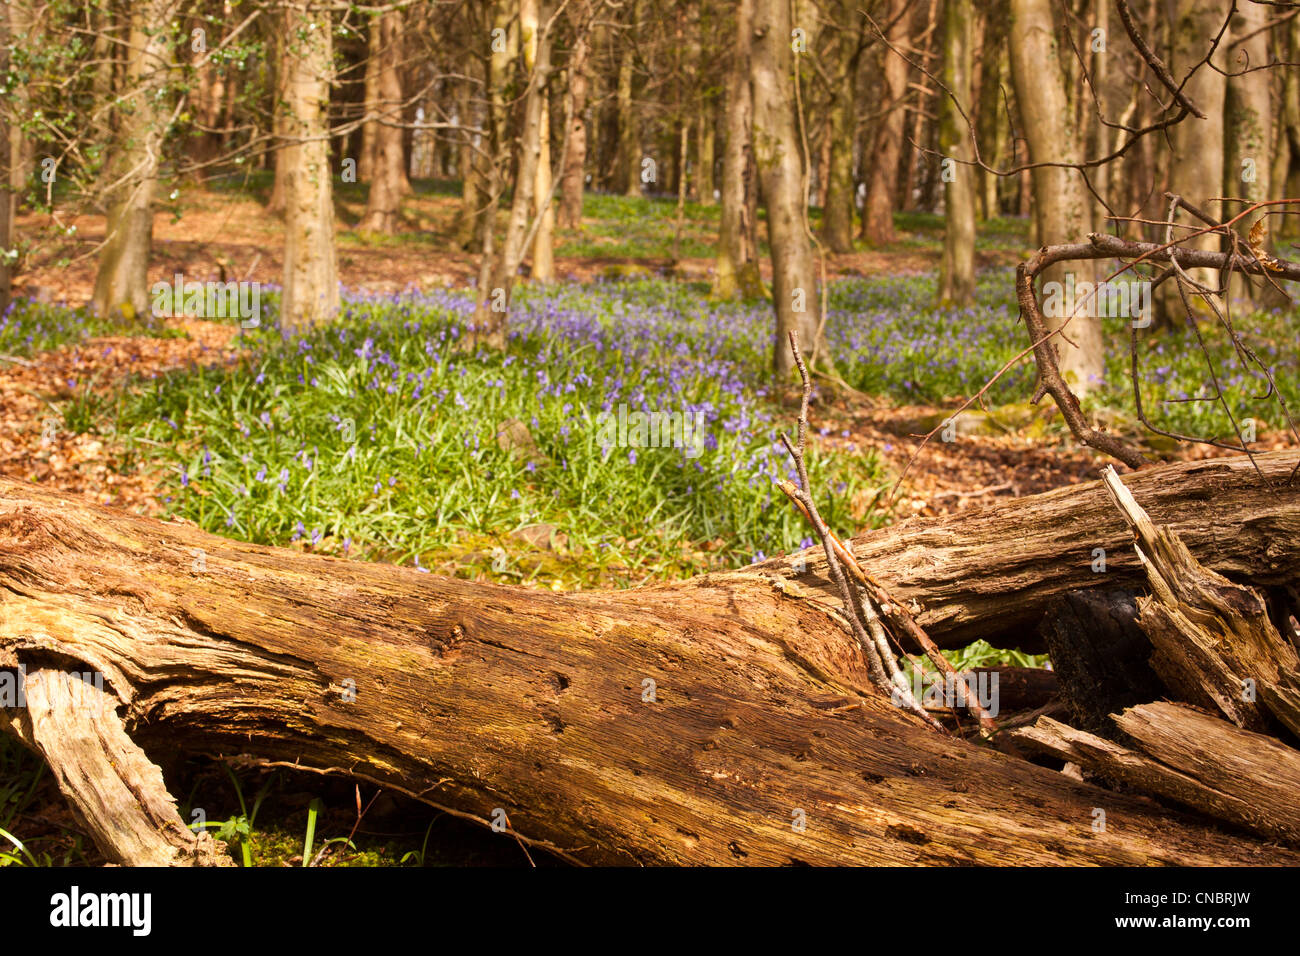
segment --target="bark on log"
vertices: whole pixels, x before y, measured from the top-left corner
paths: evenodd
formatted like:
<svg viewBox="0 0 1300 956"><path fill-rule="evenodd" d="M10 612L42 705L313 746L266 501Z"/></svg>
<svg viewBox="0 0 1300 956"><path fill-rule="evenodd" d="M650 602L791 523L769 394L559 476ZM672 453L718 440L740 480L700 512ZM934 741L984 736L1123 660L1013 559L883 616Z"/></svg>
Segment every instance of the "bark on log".
<svg viewBox="0 0 1300 956"><path fill-rule="evenodd" d="M1012 738L1038 751L1077 764L1116 783L1143 790L1274 839L1300 847L1300 814L1297 810L1297 798L1300 794L1300 753L1270 737L1240 729L1223 720L1190 707L1169 703L1154 703L1131 708L1113 720L1144 752L1139 752L1043 717L1032 727L1011 731Z"/></svg>
<svg viewBox="0 0 1300 956"><path fill-rule="evenodd" d="M1154 594L1139 603L1138 622L1153 644L1152 668L1177 697L1189 703L1218 710L1239 727L1264 732L1273 726L1270 714L1300 737L1300 654L1276 630L1263 597L1254 589L1237 585L1199 564L1174 531L1155 525L1112 469L1107 469L1102 479L1133 531L1136 547Z"/></svg>
<svg viewBox="0 0 1300 956"><path fill-rule="evenodd" d="M955 648L982 637L996 646L1042 651L1045 645L1035 630L1051 600L1079 588L1146 588L1146 578L1132 550L1132 535L1100 482L1091 482L1027 498L1005 500L981 509L937 518L916 518L852 539L858 563L872 572L900 600L922 606L917 621L940 647ZM1295 585L1300 579L1300 480L1287 484L1300 454L1289 451L1254 456L1264 480L1243 456L1152 468L1123 477L1155 522L1177 533L1197 560L1214 571L1259 586ZM831 604L838 604L821 555L808 552L755 565L753 572L786 576ZM1098 547L1105 552L1105 572L1093 571ZM793 572L805 560L803 573Z"/></svg>
<svg viewBox="0 0 1300 956"><path fill-rule="evenodd" d="M1052 771L930 731L871 688L861 652L797 583L750 569L624 592L555 594L484 584L228 541L179 523L161 523L0 479L0 666L101 672L126 732L152 758L183 752L240 754L365 779L486 825L503 809L515 837L579 863L700 863L1295 864L1300 856L1163 811L1144 800L1077 783ZM1097 541L1115 516L1098 488L1049 495L974 516L969 530L960 522L914 526L915 538L888 532L895 557L880 542L860 541L859 555L885 578L925 580L917 558L946 552L934 606L958 593L967 603L949 621L975 628L998 608L997 587L1013 597L1000 605L1028 618L1045 598L1028 595L1076 584L1077 571L1049 564L1039 552L1031 575L1018 531L1042 547L1096 507L1089 533ZM1197 516L1217 531L1226 561L1287 560L1294 532L1266 544L1267 531L1296 519L1230 463L1171 469L1155 481L1152 510L1175 525ZM133 771L127 787L165 802L150 768ZM102 758L93 752L60 754L62 780ZM1225 502L1228 518L1208 517L1199 501L1209 490ZM958 583L974 551L985 579ZM64 788L87 815L97 811L83 790ZM1096 806L1108 813L1104 836L1091 829Z"/></svg>

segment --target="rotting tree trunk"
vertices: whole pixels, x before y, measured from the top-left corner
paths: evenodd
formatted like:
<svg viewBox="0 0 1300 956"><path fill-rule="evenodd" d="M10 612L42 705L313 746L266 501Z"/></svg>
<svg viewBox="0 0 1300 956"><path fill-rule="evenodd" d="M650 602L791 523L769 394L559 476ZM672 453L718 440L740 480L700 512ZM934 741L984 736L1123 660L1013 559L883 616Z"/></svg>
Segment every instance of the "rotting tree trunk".
<svg viewBox="0 0 1300 956"><path fill-rule="evenodd" d="M921 603L917 621L942 648L955 648L983 637L996 646L1038 651L1045 646L1034 629L1055 597L1083 588L1146 587L1146 576L1132 550L1132 535L1100 482L1091 482L940 518L916 518L854 539L855 555L900 601ZM1300 455L1281 452L1255 456L1266 485L1243 456L1148 469L1123 479L1156 524L1176 532L1198 562L1223 575L1261 587L1283 586L1300 578L1300 483L1286 485ZM838 604L821 556L809 553L805 574L792 577L795 584L818 591L822 600ZM778 558L753 567L752 572L790 575L792 558ZM1097 572L1099 548L1103 553L1105 571Z"/></svg>
<svg viewBox="0 0 1300 956"><path fill-rule="evenodd" d="M1012 732L1012 737L1038 751L1072 763L1123 786L1148 792L1296 847L1300 845L1300 817L1295 810L1300 788L1300 753L1270 737L1237 728L1230 723L1187 706L1162 702L1131 708L1113 718L1117 726L1141 748L1139 752L1074 729L1044 716L1033 726Z"/></svg>
<svg viewBox="0 0 1300 956"><path fill-rule="evenodd" d="M795 580L780 581L769 565L631 591L559 594L485 584L229 541L185 525L142 518L5 478L0 481L0 668L23 668L43 687L58 668L100 674L130 741L119 736L108 715L81 749L46 750L69 797L86 816L102 812L93 782L120 780L144 803L181 861L193 844L188 833L167 824L167 796L147 754L235 753L365 779L488 826L505 813L510 835L576 862L660 864L929 863L1297 864L1300 854L1265 844L929 730L872 689L860 651ZM1018 565L1029 542L1078 515L1096 540L1121 539L1123 525L1100 489L1090 486L1003 505L991 536L988 512L874 536L854 549L886 583L926 566L946 546L944 574L973 555L981 574L954 578L990 601L1020 601L1072 574L1070 555ZM1202 463L1129 478L1164 524L1205 522L1204 498L1217 489L1215 520L1189 547L1261 563L1260 547L1288 570L1296 568L1296 493L1262 493L1232 464ZM30 707L3 723L27 741L59 740L49 708ZM139 834L114 830L95 834L111 859L134 863ZM1102 839L1092 830L1096 807L1105 810L1108 827ZM1295 465L1296 455L1275 455L1269 469ZM1002 610L989 604L976 624L988 625ZM110 741L126 758L107 762L102 752ZM1112 520L1091 514L1093 498ZM994 543L971 548L969 535Z"/></svg>

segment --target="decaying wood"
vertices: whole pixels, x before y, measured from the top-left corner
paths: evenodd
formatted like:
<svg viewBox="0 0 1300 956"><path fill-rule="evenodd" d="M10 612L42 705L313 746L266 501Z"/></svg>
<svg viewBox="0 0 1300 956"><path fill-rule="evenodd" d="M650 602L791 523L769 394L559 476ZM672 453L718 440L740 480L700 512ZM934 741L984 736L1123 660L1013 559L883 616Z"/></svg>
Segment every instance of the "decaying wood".
<svg viewBox="0 0 1300 956"><path fill-rule="evenodd" d="M1004 500L980 509L937 518L915 518L853 539L852 548L861 567L869 568L895 598L912 608L917 622L941 648L955 648L982 637L996 646L1041 651L1045 647L1036 629L1050 601L1067 591L1101 587L1145 588L1147 579L1132 550L1132 535L1100 482L1090 482L1026 498ZM1300 585L1300 482L1287 484L1300 456L1292 450L1255 456L1265 482L1243 456L1152 468L1123 478L1157 524L1174 531L1202 565L1226 576L1258 586ZM811 551L755 565L755 572L786 578L832 604L839 603L826 578L824 559ZM1104 552L1105 570L1097 573L1098 549Z"/></svg>
<svg viewBox="0 0 1300 956"><path fill-rule="evenodd" d="M1114 718L1120 729L1135 741L1138 751L1043 717L1034 726L1009 732L1013 739L1041 752L1080 766L1115 783L1139 789L1294 846L1300 845L1300 810L1296 809L1300 786L1300 753L1270 737L1238 728L1224 720L1190 707L1164 702L1132 707Z"/></svg>
<svg viewBox="0 0 1300 956"><path fill-rule="evenodd" d="M1114 732L1109 715L1132 705L1153 701L1168 693L1149 665L1152 645L1138 623L1136 595L1125 589L1109 588L1068 592L1051 601L1040 627L1063 695L1069 704L1072 726L1107 737Z"/></svg>
<svg viewBox="0 0 1300 956"><path fill-rule="evenodd" d="M1262 732L1271 728L1270 714L1300 736L1300 659L1293 646L1277 632L1263 597L1252 588L1240 586L1199 564L1175 532L1156 526L1123 482L1109 467L1103 474L1104 482L1134 533L1137 549L1154 595L1139 602L1138 622L1154 648L1150 665L1176 697L1187 702L1219 711L1239 727Z"/></svg>
<svg viewBox="0 0 1300 956"><path fill-rule="evenodd" d="M503 811L513 838L581 863L1296 864L1300 855L1157 808L1148 801L1087 785L983 747L933 733L871 685L861 651L797 582L747 570L622 592L557 594L491 585L229 541L179 523L160 523L9 480L0 482L0 665L98 672L125 733L151 759L183 753L243 754L368 780L487 825ZM1004 545L1013 570L984 565L985 578L939 589L934 607L955 590L968 596L960 622L987 626L997 588L1068 586L1075 574L1051 570L1040 553L1034 577L1013 569L1027 549L1014 532L1038 527L1040 547L1060 513L1088 515L1098 488L1020 502L1020 520L989 536L984 512L969 531L957 523L919 527L917 542L895 538L893 561L882 558L882 543L858 542L859 561L900 581L920 580L912 565L947 540L945 577L969 560L970 534ZM1278 517L1278 501L1228 489L1226 514L1247 523L1225 560L1243 560ZM1163 480L1169 518L1234 473L1232 464L1171 471ZM103 760L96 733L81 746L52 754L66 795L88 818L99 812L95 795L65 782ZM159 779L137 772L131 782L155 806L166 798ZM1105 521L1093 519L1091 536L1065 552L1112 539ZM1107 812L1107 832L1093 832L1094 808ZM1017 614L1042 603L1019 596ZM1278 540L1281 559L1296 535Z"/></svg>
<svg viewBox="0 0 1300 956"><path fill-rule="evenodd" d="M110 862L138 865L233 865L222 844L203 831L196 833L186 827L164 785L158 767L135 745L114 713L116 702L101 688L76 673L47 667L23 674L24 707L0 710L0 726L40 753L58 778L59 786L82 812L86 828Z"/></svg>

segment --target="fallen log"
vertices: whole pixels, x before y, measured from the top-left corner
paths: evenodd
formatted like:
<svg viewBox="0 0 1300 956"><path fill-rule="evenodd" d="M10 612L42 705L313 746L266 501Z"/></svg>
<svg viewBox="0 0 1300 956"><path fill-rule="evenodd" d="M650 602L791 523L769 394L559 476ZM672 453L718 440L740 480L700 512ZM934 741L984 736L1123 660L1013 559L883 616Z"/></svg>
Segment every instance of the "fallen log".
<svg viewBox="0 0 1300 956"><path fill-rule="evenodd" d="M1111 792L933 731L872 687L861 651L828 615L817 589L766 569L724 573L624 592L556 594L472 582L224 540L181 523L161 523L0 478L0 668L99 673L130 744L155 763L182 752L234 755L368 780L582 864L958 864L1293 864L1300 854L1165 811L1143 798ZM1089 514L1100 488L1084 488L1000 506L1001 530L987 515L857 542L860 561L894 584L927 579L915 562L948 546L938 594L908 593L936 610L953 593L966 601L946 630L948 637L998 619L997 588L1014 614L1027 619L1042 602L1025 592L1077 586L1078 573L1038 552L1026 567L1019 532L1034 531L1040 550L1052 537L1051 524ZM1153 499L1152 512L1190 528L1193 511L1225 537L1225 522L1238 521L1225 561L1284 563L1297 543L1293 532L1267 542L1269 527L1293 528L1296 509L1249 487L1249 475L1231 463L1168 468ZM161 818L170 799L149 761L105 762L103 728L50 756L65 794L84 816L101 811L92 801L110 786L68 786L81 775L114 774ZM28 742L54 739L49 711L33 709L0 722ZM139 863L137 835L96 832L107 857ZM194 857L188 831L162 827L179 860ZM1225 516L1205 516L1206 493L1226 499ZM954 573L980 559L983 578L959 583ZM1097 514L1092 539L1109 541L1108 522ZM1093 829L1099 807L1109 821L1104 834Z"/></svg>
<svg viewBox="0 0 1300 956"><path fill-rule="evenodd" d="M1051 600L1072 590L1102 587L1144 589L1147 581L1132 548L1132 534L1099 481L1025 498L999 501L979 509L941 517L912 519L852 539L853 553L897 599L920 608L915 620L940 647L955 649L982 637L996 646L1042 651L1046 648L1036 629ZM1124 481L1156 523L1178 534L1195 558L1212 571L1261 587L1300 585L1300 478L1290 483L1300 452L1286 451L1254 456L1263 480L1245 457L1224 458L1153 468L1125 476ZM789 578L834 606L839 601L826 577L824 557L809 551L756 565L754 571Z"/></svg>
<svg viewBox="0 0 1300 956"><path fill-rule="evenodd" d="M1013 739L1037 751L1079 765L1090 772L1120 784L1166 798L1181 805L1295 846L1300 846L1300 813L1297 809L1297 797L1300 793L1300 753L1270 737L1238 728L1224 720L1184 705L1162 702L1133 707L1114 717L1117 726L1136 743L1140 751L1075 729L1044 716L1033 726L1009 732Z"/></svg>
<svg viewBox="0 0 1300 956"><path fill-rule="evenodd" d="M1139 603L1138 623L1154 647L1150 665L1166 686L1185 702L1218 710L1239 727L1263 732L1271 727L1270 714L1300 736L1300 654L1278 633L1263 597L1252 588L1237 585L1198 563L1175 532L1155 524L1111 468L1103 474L1104 483L1133 532L1136 547L1154 594Z"/></svg>

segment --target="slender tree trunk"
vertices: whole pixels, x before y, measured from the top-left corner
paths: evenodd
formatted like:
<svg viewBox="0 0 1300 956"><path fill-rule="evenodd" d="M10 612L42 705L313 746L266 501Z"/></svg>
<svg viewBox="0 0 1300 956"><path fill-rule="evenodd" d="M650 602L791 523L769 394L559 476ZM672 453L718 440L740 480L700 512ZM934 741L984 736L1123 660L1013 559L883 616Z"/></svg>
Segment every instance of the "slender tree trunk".
<svg viewBox="0 0 1300 956"><path fill-rule="evenodd" d="M830 357L820 330L821 304L813 251L805 226L806 204L794 100L790 10L788 0L755 0L753 42L750 69L753 100L753 142L767 213L773 271L773 303L776 317L772 366L778 382L784 382L794 367L787 333L795 331L806 356L828 362Z"/></svg>
<svg viewBox="0 0 1300 956"><path fill-rule="evenodd" d="M132 8L124 83L118 108L117 130L108 168L107 190L104 196L107 238L99 256L92 304L100 315L117 317L132 323L143 321L150 304L147 274L152 238L152 205L169 111L165 95L172 45L169 34L176 0L149 0Z"/></svg>
<svg viewBox="0 0 1300 956"><path fill-rule="evenodd" d="M714 101L710 98L701 98L697 135L697 160L698 166L696 179L698 199L701 205L712 206L715 202L714 192L716 188L714 176L715 150L716 139Z"/></svg>
<svg viewBox="0 0 1300 956"><path fill-rule="evenodd" d="M1271 96L1272 70L1253 70L1234 77L1227 83L1226 95L1224 196L1234 196L1253 201L1271 198L1272 163L1269 151L1274 141L1272 125L1275 111ZM1233 18L1232 34L1245 39L1233 44L1229 64L1234 71L1269 63L1269 8L1250 4L1242 4ZM1230 297L1249 305L1252 298L1251 285L1240 274L1233 274ZM1244 238L1263 213L1258 213L1238 226ZM1271 286L1265 281L1256 284L1259 301L1264 301Z"/></svg>
<svg viewBox="0 0 1300 956"><path fill-rule="evenodd" d="M536 0L519 0L520 43L526 86L523 107L523 121L516 152L516 171L510 213L500 255L484 253L485 261L491 261L488 284L480 288L473 322L476 333L484 343L496 348L504 348L508 319L508 314L531 220L535 212L536 182L541 150L541 127L543 108L550 71L552 37L539 35L540 25L547 21L547 15Z"/></svg>
<svg viewBox="0 0 1300 956"><path fill-rule="evenodd" d="M555 213L551 198L552 186L549 96L544 90L541 99L541 114L538 133L539 140L535 190L534 216L540 217L532 249L532 279L546 284L555 280L554 245Z"/></svg>
<svg viewBox="0 0 1300 956"><path fill-rule="evenodd" d="M293 329L307 328L333 316L338 309L339 297L334 232L332 176L329 160L328 119L329 89L332 76L332 26L329 7L309 0L285 3L286 25L284 44L285 105L283 121L288 146L284 149L286 213L284 274L281 313L281 325Z"/></svg>
<svg viewBox="0 0 1300 956"><path fill-rule="evenodd" d="M846 253L852 251L854 200L853 156L856 113L855 102L858 56L858 25L857 3L838 3L835 9L838 23L836 57L831 65L834 84L829 108L828 139L830 150L825 172L826 188L822 227L823 240L833 253Z"/></svg>
<svg viewBox="0 0 1300 956"><path fill-rule="evenodd" d="M561 198L558 218L561 226L573 229L581 229L587 148L587 131L586 114L587 106L589 45L586 24L588 19L585 14L590 4L583 2L575 19L579 24L567 70L567 92L571 119L568 150L561 175Z"/></svg>
<svg viewBox="0 0 1300 956"><path fill-rule="evenodd" d="M360 155L358 159L358 182L369 183L373 177L377 167L377 136L380 128L376 118L382 108L381 103L380 77L383 66L383 44L382 17L370 20L368 35L368 46L363 91L363 112L366 117L361 129L362 134Z"/></svg>
<svg viewBox="0 0 1300 956"><path fill-rule="evenodd" d="M892 45L901 49L897 54L887 48L883 50L883 84L881 90L881 110L886 111L880 121L867 178L867 187L861 237L875 245L893 242L896 237L893 219L899 180L899 168L904 146L905 101L909 70L901 48L909 39L909 15L900 15L908 0L892 0L885 14L890 20L887 38Z"/></svg>
<svg viewBox="0 0 1300 956"><path fill-rule="evenodd" d="M365 211L357 226L358 231L392 235L399 231L401 218L400 214L402 197L412 192L407 170L403 117L403 94L400 71L403 31L402 10L386 11L372 27L372 31L379 35L379 65L376 78L377 114L372 135L370 159L374 166L368 179L370 187Z"/></svg>
<svg viewBox="0 0 1300 956"><path fill-rule="evenodd" d="M618 161L618 187L627 197L641 196L641 173L639 137L633 110L633 55L631 38L623 36L620 40L621 50L619 57L617 94L617 113L619 138ZM636 7L635 2L630 9L634 23L636 19Z"/></svg>
<svg viewBox="0 0 1300 956"><path fill-rule="evenodd" d="M1069 120L1070 112L1054 25L1052 0L1011 0L1010 44L1013 78L1031 162L1078 162L1079 155L1077 132ZM1090 201L1078 172L1060 167L1038 167L1032 173L1037 240L1042 245L1082 240L1090 230ZM1104 347L1101 324L1093 309L1079 309L1077 315L1044 315L1048 330L1060 328L1069 320L1065 335L1055 338L1059 369L1076 394L1083 395L1099 386L1104 372ZM1065 282L1066 264L1045 270L1043 282ZM1085 277L1091 282L1093 274L1090 270Z"/></svg>
<svg viewBox="0 0 1300 956"><path fill-rule="evenodd" d="M727 82L726 123L719 240L713 293L720 298L755 298L763 293L756 253L756 219L755 215L752 135L753 105L749 74L753 25L753 0L738 0L735 10L736 32Z"/></svg>
<svg viewBox="0 0 1300 956"><path fill-rule="evenodd" d="M973 158L969 130L957 107L969 113L971 107L974 12L970 0L944 0L943 81L950 94L940 94L939 149L941 156L940 179L944 188L945 234L937 297L940 304L967 307L973 302L975 285L974 253L976 188L979 171L963 162Z"/></svg>
<svg viewBox="0 0 1300 956"><path fill-rule="evenodd" d="M0 107L0 315L6 314L12 298L12 282L14 275L14 257L9 256L11 251L15 251L15 225L17 192L12 185L14 160L13 143L10 133L12 124L7 110ZM11 38L10 5L6 3L0 11L0 75L8 76L11 60Z"/></svg>
<svg viewBox="0 0 1300 956"><path fill-rule="evenodd" d="M492 201L489 187L492 143L490 127L483 104L473 96L474 85L469 79L458 84L459 88L457 111L461 145L458 158L459 173L462 178L462 196L454 231L455 242L460 248L475 252L480 251L479 242L480 223ZM472 132L476 127L487 129L486 135Z"/></svg>
<svg viewBox="0 0 1300 956"><path fill-rule="evenodd" d="M18 196L25 190L31 167L31 144L21 124L11 123L8 129L10 163L7 183ZM32 38L31 18L27 0L11 0L6 5L11 36ZM12 108L14 116L28 116L28 98L25 87L20 84L13 92ZM106 102L111 95L111 72L110 83L101 90L96 88L96 102ZM98 54L100 44L106 42L97 34L92 48ZM104 59L111 64L111 58L105 54Z"/></svg>
<svg viewBox="0 0 1300 956"><path fill-rule="evenodd" d="M1230 68L1224 47L1230 38L1226 36L1209 65L1201 65L1182 90L1208 118L1186 117L1169 131L1169 150L1170 190L1214 216L1221 211L1208 199L1222 194L1224 179L1224 113L1227 85L1223 70ZM1228 4L1222 0L1177 0L1172 32L1171 73L1180 79L1209 53L1211 44L1226 19ZM1156 290L1155 300L1161 322L1182 325L1183 306L1174 281L1167 281ZM1184 243L1184 247L1219 250L1220 238L1208 235ZM1188 271L1194 280L1216 288L1218 279L1211 270L1200 269ZM1200 310L1200 298L1190 297L1194 309Z"/></svg>
<svg viewBox="0 0 1300 956"><path fill-rule="evenodd" d="M1009 123L1003 104L1006 73L1007 12L1005 0L1000 0L985 11L978 98L978 114L975 118L982 157L987 164L996 168L1002 164ZM975 170L978 182L980 214L984 220L995 218L1000 214L998 195L999 177L989 171Z"/></svg>

